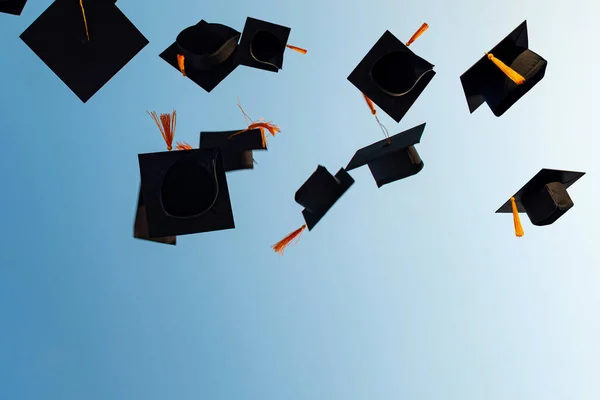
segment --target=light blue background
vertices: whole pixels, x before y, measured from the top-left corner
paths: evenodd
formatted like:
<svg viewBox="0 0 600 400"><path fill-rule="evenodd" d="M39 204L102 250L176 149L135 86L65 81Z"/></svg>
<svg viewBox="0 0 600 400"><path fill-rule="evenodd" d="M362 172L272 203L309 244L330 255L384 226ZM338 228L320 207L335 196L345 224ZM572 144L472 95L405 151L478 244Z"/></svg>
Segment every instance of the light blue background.
<svg viewBox="0 0 600 400"><path fill-rule="evenodd" d="M18 36L51 2L30 0L21 16L0 15L0 183L0 400L200 400L374 400L597 400L600 396L600 332L598 172L600 165L597 121L599 8L593 1L365 1L118 1L118 6L152 42L85 105L21 41ZM199 130L243 129L244 120L236 105L238 95L248 115L279 123L283 134L269 140L269 152L256 153L257 169L227 175L236 221L236 230L180 237L176 248L131 238L139 183L138 153L165 151L164 141L146 111L179 112L176 139L197 145ZM419 175L377 189L367 167L351 172L357 182L319 224L280 258L269 246L303 224L300 206L294 202L294 193L320 163L333 172L346 164L357 149L383 138L361 95L345 78L387 28L405 42L424 21L431 26L410 48L436 65L437 75L400 124L378 112L391 134L428 122L418 150L426 165ZM242 29L247 15L291 27L290 44L309 49L306 56L288 51L280 74L240 67L209 95L181 76L157 56L182 29L203 19ZM470 116L458 77L526 18L531 48L550 60L545 79L500 119L483 106ZM576 206L552 226L537 228L523 214L524 238L515 238L510 214L498 215L493 212L543 167L588 172L570 191Z"/></svg>

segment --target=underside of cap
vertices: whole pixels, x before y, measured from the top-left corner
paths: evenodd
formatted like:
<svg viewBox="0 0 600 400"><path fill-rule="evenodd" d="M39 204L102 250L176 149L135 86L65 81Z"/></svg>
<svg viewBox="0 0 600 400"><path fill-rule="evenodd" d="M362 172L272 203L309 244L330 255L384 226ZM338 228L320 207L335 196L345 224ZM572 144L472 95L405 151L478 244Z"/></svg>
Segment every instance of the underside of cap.
<svg viewBox="0 0 600 400"><path fill-rule="evenodd" d="M569 198L567 193L565 197L566 190L583 176L586 172L569 171L543 168L517 192L513 195L519 213L535 213L535 199L539 199L542 203L556 200L556 206L563 209L568 208ZM495 213L512 213L512 206L509 198ZM544 214L549 215L544 211L541 218L536 213L531 223L544 222ZM544 193L550 190L545 187L551 183L552 192ZM542 210L550 210L542 206ZM561 186L554 184L558 182Z"/></svg>

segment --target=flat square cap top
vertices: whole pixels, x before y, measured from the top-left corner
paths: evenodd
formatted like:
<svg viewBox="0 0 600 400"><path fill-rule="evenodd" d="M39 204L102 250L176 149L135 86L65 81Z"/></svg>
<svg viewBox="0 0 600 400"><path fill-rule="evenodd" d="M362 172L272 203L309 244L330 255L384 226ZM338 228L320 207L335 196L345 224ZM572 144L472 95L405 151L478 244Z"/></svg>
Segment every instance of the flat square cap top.
<svg viewBox="0 0 600 400"><path fill-rule="evenodd" d="M304 207L303 214L307 227L310 231L328 211L354 183L354 179L342 167L334 177L325 167L319 165L316 170L302 186L297 191L295 195L295 201L299 204Z"/></svg>
<svg viewBox="0 0 600 400"><path fill-rule="evenodd" d="M0 13L3 13L15 15L20 15L26 4L28 0L0 0Z"/></svg>
<svg viewBox="0 0 600 400"><path fill-rule="evenodd" d="M85 103L98 91L149 43L141 33L117 7L112 0L83 0L83 10L79 2L74 0L56 0L19 36L43 62Z"/></svg>
<svg viewBox="0 0 600 400"><path fill-rule="evenodd" d="M515 201L519 212L527 212L522 202L524 196L531 190L537 190L547 184L555 182L562 183L566 190L586 173L584 172L566 171L562 170L548 169L542 169L514 195ZM495 213L512 213L512 207L510 199L498 209Z"/></svg>
<svg viewBox="0 0 600 400"><path fill-rule="evenodd" d="M227 182L219 149L193 149L144 154L138 154L141 180L141 188L146 209L149 237L154 238L189 234L235 228Z"/></svg>
<svg viewBox="0 0 600 400"><path fill-rule="evenodd" d="M357 151L346 168L348 171L365 165L371 162L388 155L407 148L415 144L419 143L425 128L425 123L405 131L397 134L390 137L390 142L388 145L388 140L384 139Z"/></svg>
<svg viewBox="0 0 600 400"><path fill-rule="evenodd" d="M260 69L275 72L282 68L284 55L291 28L249 17L247 18L239 45L239 49L237 55L237 62L241 65Z"/></svg>
<svg viewBox="0 0 600 400"><path fill-rule="evenodd" d="M263 137L259 128L240 133L243 129L238 130L213 132L201 132L200 137L200 147L203 148L219 147L226 152L235 152L251 150L266 150L266 146L263 146Z"/></svg>
<svg viewBox="0 0 600 400"><path fill-rule="evenodd" d="M433 70L434 65L414 53L390 32L386 31L347 78L356 88L370 99L387 114L397 122L401 120L423 91L435 74Z"/></svg>

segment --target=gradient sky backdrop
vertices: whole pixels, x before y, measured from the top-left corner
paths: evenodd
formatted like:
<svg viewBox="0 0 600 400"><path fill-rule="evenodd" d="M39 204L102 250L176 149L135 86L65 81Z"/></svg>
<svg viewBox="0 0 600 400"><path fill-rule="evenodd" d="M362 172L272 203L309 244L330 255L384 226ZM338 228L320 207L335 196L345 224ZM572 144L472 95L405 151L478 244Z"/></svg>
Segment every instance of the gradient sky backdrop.
<svg viewBox="0 0 600 400"><path fill-rule="evenodd" d="M600 396L600 290L598 152L597 122L599 6L593 1L360 1L134 1L119 0L117 4L151 43L85 105L19 40L19 35L50 4L50 0L30 0L20 17L0 14L0 138L0 219L0 398L8 400L319 400L597 400ZM197 145L199 130L231 130L245 127L236 103L238 95L248 115L277 122L284 133L269 140L269 152L256 153L256 170L227 174L237 229L179 237L176 248L131 238L139 184L138 153L164 151L165 145L147 111L178 112L176 139ZM387 28L405 42L424 21L431 26L410 48L434 64L437 75L400 124L378 112L391 134L427 122L418 150L426 165L419 175L377 189L367 167L350 172L357 182L318 225L280 258L269 246L303 224L300 206L294 202L294 193L320 163L333 172L346 164L357 149L383 138L360 93L345 78ZM307 56L287 51L283 71L277 74L241 67L209 95L184 78L158 57L182 29L203 19L242 29L247 15L291 27L290 44L308 48ZM500 119L484 106L470 116L458 77L526 18L531 48L550 61L545 78ZM543 167L588 172L570 191L576 206L551 227L534 227L523 214L524 238L515 238L511 216L493 212Z"/></svg>

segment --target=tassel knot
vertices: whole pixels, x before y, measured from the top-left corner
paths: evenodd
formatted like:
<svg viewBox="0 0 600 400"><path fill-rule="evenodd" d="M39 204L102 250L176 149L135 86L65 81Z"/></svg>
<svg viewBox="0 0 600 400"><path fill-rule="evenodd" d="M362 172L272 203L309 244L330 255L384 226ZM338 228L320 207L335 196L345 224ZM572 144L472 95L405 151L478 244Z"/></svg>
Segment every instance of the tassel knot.
<svg viewBox="0 0 600 400"><path fill-rule="evenodd" d="M176 125L176 112L175 110L170 114L160 114L160 118L155 111L147 113L151 116L161 132L167 146L168 151L172 151L172 143L174 138Z"/></svg>
<svg viewBox="0 0 600 400"><path fill-rule="evenodd" d="M517 72L508 66L503 62L495 57L492 53L486 53L488 59L494 63L503 73L517 85L521 85L525 83L525 78Z"/></svg>

